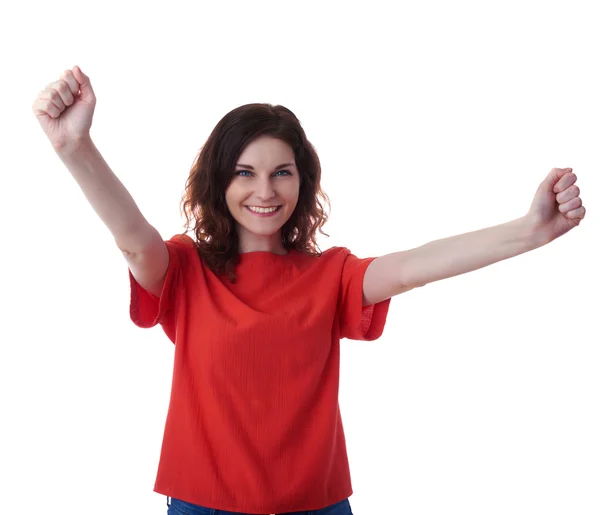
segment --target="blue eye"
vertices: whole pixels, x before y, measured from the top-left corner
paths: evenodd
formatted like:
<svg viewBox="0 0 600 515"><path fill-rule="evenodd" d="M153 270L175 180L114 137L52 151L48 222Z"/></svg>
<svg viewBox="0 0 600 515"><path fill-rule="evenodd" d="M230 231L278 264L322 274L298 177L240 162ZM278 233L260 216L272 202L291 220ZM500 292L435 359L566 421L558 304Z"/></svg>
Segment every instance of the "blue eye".
<svg viewBox="0 0 600 515"><path fill-rule="evenodd" d="M285 173L288 175L292 175L290 174L292 173L287 170L280 170L276 172L275 173L275 174L280 173ZM253 173L247 170L241 170L235 173L237 174L234 175L238 175L242 173ZM243 176L246 177L248 176Z"/></svg>

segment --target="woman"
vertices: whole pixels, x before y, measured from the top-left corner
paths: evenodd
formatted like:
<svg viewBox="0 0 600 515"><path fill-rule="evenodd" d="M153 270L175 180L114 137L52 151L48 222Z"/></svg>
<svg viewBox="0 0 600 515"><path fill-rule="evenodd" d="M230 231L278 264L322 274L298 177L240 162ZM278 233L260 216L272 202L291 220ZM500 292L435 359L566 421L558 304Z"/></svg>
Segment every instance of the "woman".
<svg viewBox="0 0 600 515"><path fill-rule="evenodd" d="M348 498L352 492L343 428L338 402L340 339L375 340L382 334L391 298L412 288L471 271L545 245L578 225L585 215L572 169L553 169L540 185L527 215L505 224L432 242L418 248L374 258L357 259L346 247L334 247L322 253L316 250L315 233L328 220L319 198L328 201L320 186L320 162L295 115L285 107L251 103L233 110L218 123L199 154L188 179L182 205L194 238L180 233L165 241L146 219L96 149L89 135L96 99L88 78L77 66L41 91L32 108L53 146L116 241L128 264L131 293L130 319L141 328L159 324L175 346L172 392L154 491L167 496L168 514L209 514L309 513L323 515L352 514Z"/></svg>

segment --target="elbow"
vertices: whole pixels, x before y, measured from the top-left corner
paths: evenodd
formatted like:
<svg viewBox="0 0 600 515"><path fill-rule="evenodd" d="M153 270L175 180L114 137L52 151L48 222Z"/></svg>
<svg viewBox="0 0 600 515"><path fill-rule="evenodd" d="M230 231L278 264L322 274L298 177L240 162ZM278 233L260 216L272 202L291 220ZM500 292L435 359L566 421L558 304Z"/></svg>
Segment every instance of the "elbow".
<svg viewBox="0 0 600 515"><path fill-rule="evenodd" d="M116 244L123 254L128 255L135 255L141 253L158 241L163 242L162 238L156 229L146 222L142 225L130 230L119 236L113 235Z"/></svg>

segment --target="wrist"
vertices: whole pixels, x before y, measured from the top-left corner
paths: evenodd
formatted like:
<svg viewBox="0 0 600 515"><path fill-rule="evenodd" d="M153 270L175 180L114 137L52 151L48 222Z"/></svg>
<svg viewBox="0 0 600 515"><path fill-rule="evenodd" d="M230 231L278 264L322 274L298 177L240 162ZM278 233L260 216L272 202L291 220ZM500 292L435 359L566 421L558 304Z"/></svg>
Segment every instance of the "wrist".
<svg viewBox="0 0 600 515"><path fill-rule="evenodd" d="M62 156L70 156L68 155L79 153L83 150L93 148L94 144L89 134L86 134L69 140L63 143L58 144L53 147L56 153Z"/></svg>
<svg viewBox="0 0 600 515"><path fill-rule="evenodd" d="M529 215L524 215L519 221L524 239L529 242L532 249L534 249L543 246L552 241L552 238L548 236L544 230L539 227Z"/></svg>

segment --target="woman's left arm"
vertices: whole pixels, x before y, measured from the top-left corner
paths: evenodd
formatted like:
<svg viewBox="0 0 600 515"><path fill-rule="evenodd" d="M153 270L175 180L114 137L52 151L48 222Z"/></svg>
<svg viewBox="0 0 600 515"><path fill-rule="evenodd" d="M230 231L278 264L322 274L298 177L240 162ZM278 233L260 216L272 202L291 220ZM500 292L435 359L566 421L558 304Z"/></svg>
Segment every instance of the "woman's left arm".
<svg viewBox="0 0 600 515"><path fill-rule="evenodd" d="M522 217L503 224L430 242L414 249L384 255L373 260L365 272L363 283L363 305L371 305L396 295L426 284L469 272L529 251L547 244L577 226L585 216L585 209L579 196L580 190L575 184L577 178L570 168L563 169L553 168L538 188L528 213Z"/></svg>

